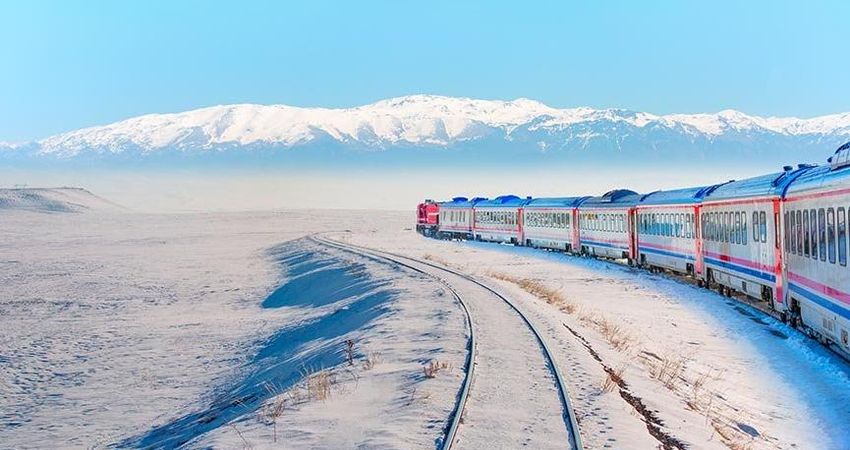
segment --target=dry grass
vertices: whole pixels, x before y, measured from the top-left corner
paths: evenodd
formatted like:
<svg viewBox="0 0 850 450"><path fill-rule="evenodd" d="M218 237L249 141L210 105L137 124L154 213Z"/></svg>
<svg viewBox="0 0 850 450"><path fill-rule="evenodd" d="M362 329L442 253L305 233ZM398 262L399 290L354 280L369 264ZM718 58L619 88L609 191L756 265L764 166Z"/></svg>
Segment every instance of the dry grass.
<svg viewBox="0 0 850 450"><path fill-rule="evenodd" d="M616 350L623 352L631 348L634 344L635 339L620 326L604 318L602 318L599 323L599 328L606 341Z"/></svg>
<svg viewBox="0 0 850 450"><path fill-rule="evenodd" d="M431 360L427 365L423 366L423 372L426 378L435 378L440 371L445 370L450 370L451 366L446 361Z"/></svg>
<svg viewBox="0 0 850 450"><path fill-rule="evenodd" d="M449 262L434 255L430 254L424 254L423 259L442 265L446 267L450 267L452 266Z"/></svg>
<svg viewBox="0 0 850 450"><path fill-rule="evenodd" d="M306 389L308 399L311 399L324 401L331 397L332 387L336 382L336 378L332 372L325 370L313 371L309 369L302 369L302 375Z"/></svg>
<svg viewBox="0 0 850 450"><path fill-rule="evenodd" d="M556 307L567 314L573 314L576 310L576 305L564 297L560 291L548 287L539 281L528 278L520 278L508 274L497 272L492 272L487 275L493 278L512 283L529 293L543 300L547 303Z"/></svg>
<svg viewBox="0 0 850 450"><path fill-rule="evenodd" d="M662 383L665 387L671 390L678 390L685 380L683 376L686 367L687 359L680 356L672 355L674 356L666 356L659 361L654 361L650 364L649 371L652 378L657 380Z"/></svg>
<svg viewBox="0 0 850 450"><path fill-rule="evenodd" d="M623 380L623 376L626 368L622 366L610 372L608 372L606 377L601 386L602 392L607 393L611 392L618 388L618 387Z"/></svg>
<svg viewBox="0 0 850 450"><path fill-rule="evenodd" d="M377 352L367 352L367 353L363 361L362 368L365 371L371 370L378 364L381 362L381 354Z"/></svg>

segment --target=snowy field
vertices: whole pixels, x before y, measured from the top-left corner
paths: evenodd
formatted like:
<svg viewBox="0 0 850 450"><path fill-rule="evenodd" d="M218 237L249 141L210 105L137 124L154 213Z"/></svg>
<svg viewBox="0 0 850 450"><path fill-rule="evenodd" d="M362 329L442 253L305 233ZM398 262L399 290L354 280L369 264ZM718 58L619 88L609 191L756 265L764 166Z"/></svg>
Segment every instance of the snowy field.
<svg viewBox="0 0 850 450"><path fill-rule="evenodd" d="M520 247L485 243L438 241L421 237L396 225L385 234L341 234L339 239L437 261L492 281L525 305L526 311L548 330L551 346L561 348L561 364L571 388L584 442L587 448L620 448L624 441L627 448L656 448L662 441L650 436L648 422L656 424L662 439L673 438L692 448L770 449L775 448L850 449L850 389L850 365L811 340L775 320L720 295L661 276L613 263ZM611 382L610 371L623 382L619 387ZM639 398L649 414L634 405L634 397Z"/></svg>
<svg viewBox="0 0 850 450"><path fill-rule="evenodd" d="M657 448L661 442L699 448L850 449L850 370L846 363L784 325L711 292L615 264L509 246L436 241L411 232L412 212L308 211L167 215L120 213L46 213L2 211L0 223L0 448L174 447L184 443L189 448L436 448L462 381L467 332L462 312L440 284L413 272L313 243L304 236L327 230L329 237L444 263L476 275L515 299L544 333L566 378L586 448ZM447 368L434 378L424 377L422 367L432 361L444 362ZM345 350L349 338L353 343L351 366Z"/></svg>

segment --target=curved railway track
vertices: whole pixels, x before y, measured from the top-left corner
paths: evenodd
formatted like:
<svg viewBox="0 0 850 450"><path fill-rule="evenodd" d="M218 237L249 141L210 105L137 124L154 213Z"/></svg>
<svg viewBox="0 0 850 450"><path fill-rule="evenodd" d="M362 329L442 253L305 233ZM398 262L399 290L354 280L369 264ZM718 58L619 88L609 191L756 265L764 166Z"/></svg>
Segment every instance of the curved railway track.
<svg viewBox="0 0 850 450"><path fill-rule="evenodd" d="M435 279L448 288L465 312L468 327L470 331L468 346L469 350L465 364L465 377L449 423L445 431L441 449L453 449L458 441L459 429L466 411L471 389L476 376L475 368L478 363L476 332L476 323L466 300L455 287L446 279L446 275L459 278L476 286L506 304L512 312L519 316L536 341L545 359L546 369L550 372L557 390L568 441L569 449L580 450L582 446L577 420L569 399L566 383L556 363L552 353L539 331L523 312L508 298L486 284L468 275L434 263L407 256L345 243L315 235L310 238L319 244L350 252L361 256L402 266Z"/></svg>

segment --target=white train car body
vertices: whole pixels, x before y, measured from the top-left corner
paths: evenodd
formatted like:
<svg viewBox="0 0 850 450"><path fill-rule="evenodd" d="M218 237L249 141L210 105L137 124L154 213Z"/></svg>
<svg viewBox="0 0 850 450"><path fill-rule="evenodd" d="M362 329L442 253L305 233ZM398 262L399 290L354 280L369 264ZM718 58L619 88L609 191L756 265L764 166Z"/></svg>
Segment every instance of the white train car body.
<svg viewBox="0 0 850 450"><path fill-rule="evenodd" d="M658 191L642 196L636 208L637 232L637 260L639 265L654 268L662 268L685 274L690 274L701 277L703 272L702 245L699 223L701 204L703 197L719 185L663 191Z"/></svg>
<svg viewBox="0 0 850 450"><path fill-rule="evenodd" d="M564 197L562 198L537 198L526 202L522 209L523 213L522 224L523 244L527 246L572 252L579 247L578 210L578 205L589 197Z"/></svg>
<svg viewBox="0 0 850 450"><path fill-rule="evenodd" d="M474 207L473 228L474 239L483 241L518 244L522 242L522 207L527 200L513 195L505 195L489 200L477 201Z"/></svg>
<svg viewBox="0 0 850 450"><path fill-rule="evenodd" d="M703 259L706 269L705 280L768 302L772 308L781 312L785 310L781 244L779 225L781 194L785 189L804 169L793 170L789 167L786 171L743 180L730 182L716 188L704 198L701 209Z"/></svg>
<svg viewBox="0 0 850 450"><path fill-rule="evenodd" d="M839 151L833 158L832 165L813 168L789 186L783 201L783 224L786 260L785 264L789 307L793 317L802 321L803 325L823 341L836 344L846 353L850 353L850 268L848 264L848 249L847 222L850 211L850 163L847 159L848 155Z"/></svg>
<svg viewBox="0 0 850 450"><path fill-rule="evenodd" d="M451 201L438 203L439 213L438 236L447 239L468 239L472 237L473 216L474 214L473 207L476 202L484 200L480 198L475 198L470 200L465 197L455 197Z"/></svg>
<svg viewBox="0 0 850 450"><path fill-rule="evenodd" d="M582 202L578 207L579 223L579 245L582 253L616 259L633 259L635 247L633 228L635 206L641 196L633 191L621 189L608 192L600 197L591 197Z"/></svg>

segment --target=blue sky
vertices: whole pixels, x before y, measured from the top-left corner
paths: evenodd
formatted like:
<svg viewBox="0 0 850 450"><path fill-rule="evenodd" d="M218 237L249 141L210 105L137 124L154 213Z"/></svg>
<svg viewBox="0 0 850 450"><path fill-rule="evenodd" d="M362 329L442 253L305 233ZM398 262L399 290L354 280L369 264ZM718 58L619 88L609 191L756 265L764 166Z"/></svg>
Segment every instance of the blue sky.
<svg viewBox="0 0 850 450"><path fill-rule="evenodd" d="M526 96L554 106L618 107L655 112L710 112L733 107L751 114L811 116L850 110L849 1L693 1L462 2L458 1L400 2L348 2L78 1L0 1L0 140L27 140L90 125L102 124L145 113L178 111L222 103L284 103L302 106L345 107L413 93L508 99Z"/></svg>

